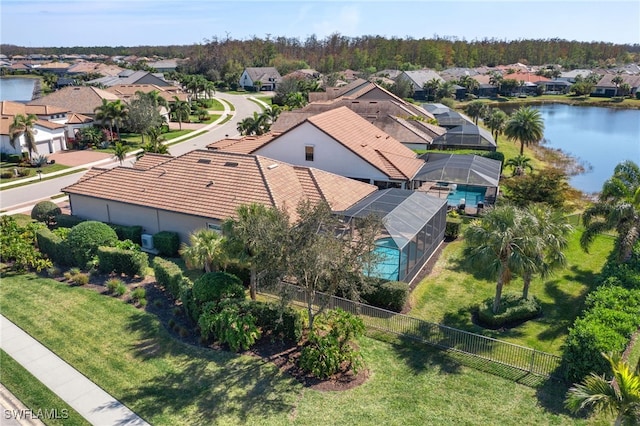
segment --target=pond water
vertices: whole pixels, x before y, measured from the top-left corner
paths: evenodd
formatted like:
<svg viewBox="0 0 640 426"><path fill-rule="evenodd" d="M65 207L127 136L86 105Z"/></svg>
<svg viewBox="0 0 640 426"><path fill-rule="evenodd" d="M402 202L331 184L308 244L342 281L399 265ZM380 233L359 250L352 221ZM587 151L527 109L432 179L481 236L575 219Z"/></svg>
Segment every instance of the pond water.
<svg viewBox="0 0 640 426"><path fill-rule="evenodd" d="M35 82L37 80L30 78L19 78L12 77L8 78L0 78L0 101L20 101L24 102L32 100Z"/></svg>
<svg viewBox="0 0 640 426"><path fill-rule="evenodd" d="M570 184L577 189L589 193L600 191L604 182L611 176L616 165L624 160L631 160L640 165L640 110L628 110L598 107L575 106L559 104L533 106L539 110L544 121L545 128L544 132L545 146L553 148L558 148L576 158L590 168L586 173L571 177Z"/></svg>

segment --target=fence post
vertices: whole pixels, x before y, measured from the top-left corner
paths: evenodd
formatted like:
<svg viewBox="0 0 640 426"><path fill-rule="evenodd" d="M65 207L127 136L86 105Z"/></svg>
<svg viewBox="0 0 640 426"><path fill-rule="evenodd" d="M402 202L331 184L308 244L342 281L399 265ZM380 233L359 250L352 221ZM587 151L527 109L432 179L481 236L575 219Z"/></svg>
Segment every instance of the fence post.
<svg viewBox="0 0 640 426"><path fill-rule="evenodd" d="M531 360L529 369L529 373L533 373L534 366L535 364L535 360L536 350L532 350Z"/></svg>

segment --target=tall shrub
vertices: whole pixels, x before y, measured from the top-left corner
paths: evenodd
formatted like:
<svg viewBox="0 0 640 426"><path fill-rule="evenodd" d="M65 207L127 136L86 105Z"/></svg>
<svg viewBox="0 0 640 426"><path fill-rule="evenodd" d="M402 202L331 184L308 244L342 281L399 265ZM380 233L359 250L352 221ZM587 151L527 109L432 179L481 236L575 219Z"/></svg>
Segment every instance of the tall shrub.
<svg viewBox="0 0 640 426"><path fill-rule="evenodd" d="M79 267L84 267L93 257L97 255L98 247L103 246L113 246L118 240L116 233L112 228L102 222L92 221L87 221L74 226L69 234L67 241L75 263Z"/></svg>
<svg viewBox="0 0 640 426"><path fill-rule="evenodd" d="M61 210L60 207L51 201L46 200L37 203L33 208L31 212L31 218L39 222L43 222L48 225L54 222L57 215L61 214Z"/></svg>
<svg viewBox="0 0 640 426"><path fill-rule="evenodd" d="M175 300L180 298L180 290L183 279L182 271L178 265L172 262L157 256L153 260L153 267L155 276L157 283L167 290Z"/></svg>
<svg viewBox="0 0 640 426"><path fill-rule="evenodd" d="M178 234L174 232L166 231L162 231L153 235L154 248L158 250L160 255L171 257L176 257L178 254L180 244L180 240Z"/></svg>

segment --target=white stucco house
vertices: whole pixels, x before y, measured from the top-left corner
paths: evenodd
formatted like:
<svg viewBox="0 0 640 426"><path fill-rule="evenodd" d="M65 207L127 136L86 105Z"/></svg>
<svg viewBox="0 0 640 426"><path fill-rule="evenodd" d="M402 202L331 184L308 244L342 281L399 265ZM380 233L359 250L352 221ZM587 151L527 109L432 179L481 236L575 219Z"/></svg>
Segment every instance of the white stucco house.
<svg viewBox="0 0 640 426"><path fill-rule="evenodd" d="M66 127L68 111L63 108L43 105L31 106L20 103L3 100L0 104L0 152L11 154L28 153L26 138L24 134L19 135L14 147L11 140L10 131L16 115L22 115L26 117L30 114L36 115L37 119L33 126L32 132L34 136L36 149L31 155L46 155L67 149L67 140Z"/></svg>
<svg viewBox="0 0 640 426"><path fill-rule="evenodd" d="M256 86L256 82L260 82L260 86L259 90L271 91L275 90L278 83L282 78L281 76L275 67L247 67L240 76L239 84L241 87L248 88L253 88Z"/></svg>
<svg viewBox="0 0 640 426"><path fill-rule="evenodd" d="M240 139L226 139L209 144L207 149L260 155L296 165L316 168L356 180L376 185L379 189L390 188L415 189L413 179L425 163L413 151L345 106L311 116L281 134L270 134L257 137L247 137Z"/></svg>

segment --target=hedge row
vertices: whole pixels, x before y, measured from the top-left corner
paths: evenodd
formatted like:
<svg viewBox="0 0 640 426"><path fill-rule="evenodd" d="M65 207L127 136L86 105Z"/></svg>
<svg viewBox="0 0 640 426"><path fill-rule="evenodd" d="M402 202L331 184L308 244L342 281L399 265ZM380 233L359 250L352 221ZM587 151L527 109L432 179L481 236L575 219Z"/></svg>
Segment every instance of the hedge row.
<svg viewBox="0 0 640 426"><path fill-rule="evenodd" d="M365 303L384 309L396 312L401 312L407 302L409 294L409 286L406 282L392 281L382 281L382 280L375 284L374 284L372 289L362 295Z"/></svg>
<svg viewBox="0 0 640 426"><path fill-rule="evenodd" d="M579 382L591 372L601 375L609 372L609 365L600 353L622 353L632 335L640 326L640 243L638 243L630 260L621 265L611 258L603 268L601 274L602 284L586 298L586 309L570 328L563 355L563 359L568 379L573 382Z"/></svg>
<svg viewBox="0 0 640 426"><path fill-rule="evenodd" d="M149 265L147 253L136 250L130 250L104 246L98 248L99 270L104 273L109 273L114 272L118 274L124 273L126 275L132 277L136 276L143 277L145 276Z"/></svg>
<svg viewBox="0 0 640 426"><path fill-rule="evenodd" d="M128 239L135 243L139 245L141 244L141 237L143 229L142 226L128 226L112 224L108 224L115 231L117 235L119 240L123 241Z"/></svg>
<svg viewBox="0 0 640 426"><path fill-rule="evenodd" d="M281 307L275 304L256 301L246 301L241 305L242 311L252 314L256 319L256 325L262 329L262 335L269 333L274 338L291 342L298 342L302 336L303 324L302 317L299 312L290 307Z"/></svg>
<svg viewBox="0 0 640 426"><path fill-rule="evenodd" d="M55 263L59 265L68 266L73 265L74 262L73 257L66 240L57 235L47 228L37 230L36 237L37 243L39 250Z"/></svg>
<svg viewBox="0 0 640 426"><path fill-rule="evenodd" d="M72 228L76 225L87 220L78 217L66 214L60 214L56 216L56 221L57 227Z"/></svg>
<svg viewBox="0 0 640 426"><path fill-rule="evenodd" d="M497 313L493 313L493 304L494 298L490 297L478 305L478 318L481 323L489 327L499 327L509 325L515 325L542 315L542 307L539 301L534 297L525 300L518 294L505 294L502 298L500 308Z"/></svg>
<svg viewBox="0 0 640 426"><path fill-rule="evenodd" d="M164 256L173 257L177 256L180 245L180 241L178 233L167 231L162 231L153 235L154 248L159 251L159 254Z"/></svg>
<svg viewBox="0 0 640 426"><path fill-rule="evenodd" d="M181 294L181 286L184 279L181 268L176 264L170 261L164 259L158 256L153 259L152 265L157 283L163 287L176 300L180 298Z"/></svg>

